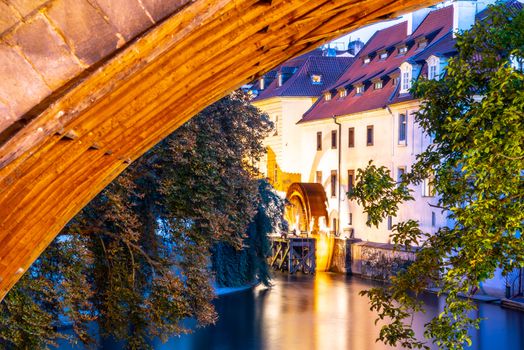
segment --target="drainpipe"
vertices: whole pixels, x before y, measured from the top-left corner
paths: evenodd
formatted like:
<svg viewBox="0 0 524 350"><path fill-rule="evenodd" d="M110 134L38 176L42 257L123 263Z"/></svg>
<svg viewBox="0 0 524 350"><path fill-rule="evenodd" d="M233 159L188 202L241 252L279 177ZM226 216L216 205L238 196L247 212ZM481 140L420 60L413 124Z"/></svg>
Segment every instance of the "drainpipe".
<svg viewBox="0 0 524 350"><path fill-rule="evenodd" d="M340 220L341 214L340 216L341 198L341 151L342 147L341 142L341 123L337 122L337 117L333 114L333 119L334 123L338 125L338 142L337 146L338 150L338 168L337 172L338 176L338 186L337 209L337 223L335 232L335 236L340 236Z"/></svg>

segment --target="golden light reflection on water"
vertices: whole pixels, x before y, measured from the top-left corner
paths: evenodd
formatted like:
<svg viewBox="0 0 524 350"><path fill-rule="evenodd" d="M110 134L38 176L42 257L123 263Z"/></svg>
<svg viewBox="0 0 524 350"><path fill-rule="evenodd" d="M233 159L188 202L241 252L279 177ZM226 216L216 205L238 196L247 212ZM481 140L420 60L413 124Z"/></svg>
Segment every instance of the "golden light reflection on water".
<svg viewBox="0 0 524 350"><path fill-rule="evenodd" d="M316 271L327 271L331 263L332 256L333 252L334 242L334 237L325 233L320 233L312 236L316 239Z"/></svg>

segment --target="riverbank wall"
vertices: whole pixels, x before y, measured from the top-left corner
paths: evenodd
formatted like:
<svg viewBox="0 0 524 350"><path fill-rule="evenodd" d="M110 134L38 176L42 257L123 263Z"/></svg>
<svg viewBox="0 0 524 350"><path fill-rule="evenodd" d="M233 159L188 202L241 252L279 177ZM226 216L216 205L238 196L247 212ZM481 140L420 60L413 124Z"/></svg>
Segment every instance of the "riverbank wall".
<svg viewBox="0 0 524 350"><path fill-rule="evenodd" d="M415 250L395 250L394 245L386 243L367 242L356 239L344 239L336 238L333 247L333 252L330 271L335 272L353 274L366 278L384 281L389 279L389 277L396 274L400 270L405 268L415 260Z"/></svg>

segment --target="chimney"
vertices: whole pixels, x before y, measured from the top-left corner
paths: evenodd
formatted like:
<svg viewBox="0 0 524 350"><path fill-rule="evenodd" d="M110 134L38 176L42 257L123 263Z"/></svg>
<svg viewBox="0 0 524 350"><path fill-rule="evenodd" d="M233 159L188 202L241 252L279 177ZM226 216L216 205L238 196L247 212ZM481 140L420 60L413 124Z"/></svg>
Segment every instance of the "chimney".
<svg viewBox="0 0 524 350"><path fill-rule="evenodd" d="M428 13L433 9L430 8L425 8L409 13L407 16L407 36L411 35L414 31L415 32L418 27L426 17Z"/></svg>
<svg viewBox="0 0 524 350"><path fill-rule="evenodd" d="M457 0L453 2L453 33L457 33L459 31L469 30L473 25L475 21L475 16L477 12L477 1L467 1Z"/></svg>

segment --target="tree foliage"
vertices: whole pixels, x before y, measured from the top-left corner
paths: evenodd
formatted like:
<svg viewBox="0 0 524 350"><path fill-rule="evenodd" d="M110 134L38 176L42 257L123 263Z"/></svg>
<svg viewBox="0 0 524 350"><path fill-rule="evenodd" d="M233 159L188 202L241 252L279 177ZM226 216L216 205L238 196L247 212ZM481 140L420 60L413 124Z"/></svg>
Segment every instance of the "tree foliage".
<svg viewBox="0 0 524 350"><path fill-rule="evenodd" d="M180 321L193 317L200 326L213 323L217 317L210 301L215 297L212 285L211 248L223 243L250 261L249 282L258 279L267 284L268 276L264 258L267 253L267 241L264 237L268 229L267 207L273 205L272 199L267 199L269 188L262 186L259 194L254 164L264 152L262 140L272 127L270 120L249 104L240 93L234 93L206 109L133 164L75 217L0 304L0 348L35 349L44 348L64 336L55 326L65 319L72 323L76 336L70 340L95 345L95 340L88 331L89 322L96 321L101 336L123 341L127 349L147 349L153 337L166 338L188 331ZM238 273L238 266L228 266L234 273ZM246 248L250 253L240 253Z"/></svg>
<svg viewBox="0 0 524 350"><path fill-rule="evenodd" d="M212 262L217 284L221 286L239 286L256 282L260 282L267 286L270 286L270 273L267 261L268 257L271 256L271 249L268 234L282 229L283 222L284 202L266 180L260 180L258 186L258 191L259 199L256 214L247 229L247 236L244 240L242 249L236 248L228 242L220 242L215 245L212 250Z"/></svg>
<svg viewBox="0 0 524 350"><path fill-rule="evenodd" d="M428 177L439 196L438 208L446 212L452 225L440 228L436 234L431 235L420 230L418 223L412 220L394 226L393 241L398 245L420 245L416 261L405 271L393 278L389 287L373 289L363 292L371 299L371 308L378 312L379 318L390 322L381 329L379 339L389 345L400 345L407 348L425 348L428 344L416 338L410 323L414 312L423 310L421 302L415 297L429 286L440 286L446 302L443 312L426 325L425 336L441 348L460 349L471 342L467 330L479 326L479 320L468 317L468 312L476 307L470 299L460 297L472 295L482 282L493 277L498 268L506 275L515 269L524 267L524 241L521 237L524 227L524 77L521 64L524 57L524 14L504 5L491 8L489 18L476 23L472 29L457 36L458 55L449 60L445 76L439 80L418 79L411 91L422 100L421 109L416 113L416 121L435 142L418 157L410 172L405 174L397 189L419 184ZM387 215L392 215L403 198L397 195L388 172L372 164L358 173L355 191L349 196L359 201L369 215L371 224L377 224Z"/></svg>

